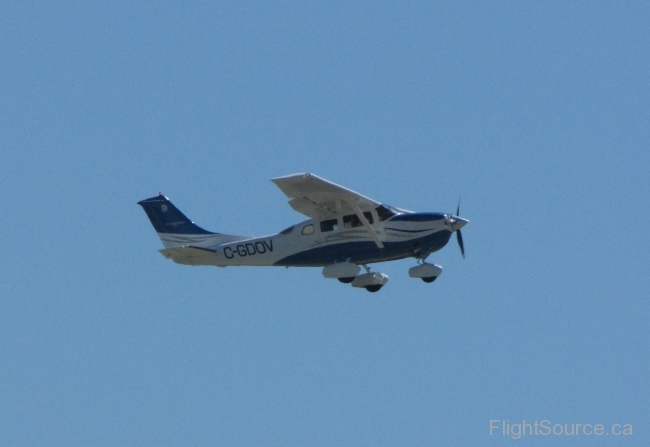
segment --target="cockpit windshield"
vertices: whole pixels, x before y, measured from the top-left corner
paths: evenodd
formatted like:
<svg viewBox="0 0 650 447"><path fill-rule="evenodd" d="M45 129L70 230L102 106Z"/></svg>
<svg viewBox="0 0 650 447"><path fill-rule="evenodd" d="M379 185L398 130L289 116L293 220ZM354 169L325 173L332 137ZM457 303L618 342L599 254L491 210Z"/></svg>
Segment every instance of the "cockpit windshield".
<svg viewBox="0 0 650 447"><path fill-rule="evenodd" d="M384 221L389 219L394 216L401 213L398 210L388 205L382 204L375 208L380 221Z"/></svg>

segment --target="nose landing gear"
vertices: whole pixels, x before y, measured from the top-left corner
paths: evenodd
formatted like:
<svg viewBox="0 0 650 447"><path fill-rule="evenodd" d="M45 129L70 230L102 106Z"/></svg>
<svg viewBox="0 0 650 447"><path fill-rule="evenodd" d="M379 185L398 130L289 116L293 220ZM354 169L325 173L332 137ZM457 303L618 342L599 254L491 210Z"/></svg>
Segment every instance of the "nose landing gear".
<svg viewBox="0 0 650 447"><path fill-rule="evenodd" d="M409 270L409 276L414 278L418 278L422 279L425 283L431 283L436 280L438 276L442 273L442 267L435 264L431 264L421 261L422 263L419 265L410 269Z"/></svg>

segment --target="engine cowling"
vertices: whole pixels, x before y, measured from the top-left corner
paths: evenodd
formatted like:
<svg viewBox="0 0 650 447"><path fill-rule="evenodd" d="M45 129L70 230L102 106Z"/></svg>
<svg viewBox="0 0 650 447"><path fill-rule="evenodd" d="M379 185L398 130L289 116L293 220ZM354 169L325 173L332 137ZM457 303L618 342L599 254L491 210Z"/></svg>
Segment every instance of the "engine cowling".
<svg viewBox="0 0 650 447"><path fill-rule="evenodd" d="M423 263L423 264L417 266L409 269L409 276L413 278L420 278L426 281L429 279L431 280L427 282L432 282L436 278L441 275L442 271L442 267L438 265L434 264Z"/></svg>
<svg viewBox="0 0 650 447"><path fill-rule="evenodd" d="M322 273L325 278L330 278L345 279L352 278L349 282L355 277L357 276L360 270L359 266L353 263L349 262L343 262L334 264L324 267Z"/></svg>

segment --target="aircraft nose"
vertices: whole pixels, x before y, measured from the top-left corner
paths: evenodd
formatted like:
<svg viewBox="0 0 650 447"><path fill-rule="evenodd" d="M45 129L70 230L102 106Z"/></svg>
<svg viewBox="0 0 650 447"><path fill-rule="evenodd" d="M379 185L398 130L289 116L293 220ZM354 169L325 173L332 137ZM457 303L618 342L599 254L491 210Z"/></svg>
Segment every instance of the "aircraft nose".
<svg viewBox="0 0 650 447"><path fill-rule="evenodd" d="M451 221L452 232L453 231L457 231L464 227L468 222L469 224L469 220L462 218L458 216L452 216Z"/></svg>

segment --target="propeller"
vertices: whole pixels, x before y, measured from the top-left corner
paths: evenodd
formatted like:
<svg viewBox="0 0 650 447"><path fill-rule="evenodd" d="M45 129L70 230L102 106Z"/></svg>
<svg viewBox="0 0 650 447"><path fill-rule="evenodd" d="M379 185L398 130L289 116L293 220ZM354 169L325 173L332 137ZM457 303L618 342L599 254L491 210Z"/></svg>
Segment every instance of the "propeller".
<svg viewBox="0 0 650 447"><path fill-rule="evenodd" d="M462 255L464 259L465 257L465 253L463 241L461 231L459 228L456 232L457 237L457 241ZM460 198L458 204L457 209L456 216L459 216L460 200Z"/></svg>

